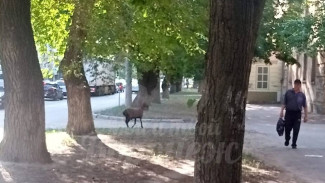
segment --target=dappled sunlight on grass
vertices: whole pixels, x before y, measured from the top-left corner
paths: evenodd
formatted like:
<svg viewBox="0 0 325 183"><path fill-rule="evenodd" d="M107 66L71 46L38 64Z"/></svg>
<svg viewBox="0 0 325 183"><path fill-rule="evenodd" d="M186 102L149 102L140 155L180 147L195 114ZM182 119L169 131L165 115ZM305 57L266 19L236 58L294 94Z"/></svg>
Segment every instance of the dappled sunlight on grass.
<svg viewBox="0 0 325 183"><path fill-rule="evenodd" d="M102 141L104 143L108 146L116 151L120 154L126 156L148 161L151 163L162 166L168 169L172 170L181 174L192 176L194 175L194 171L193 167L194 165L194 161L192 160L175 161L175 157L173 157L167 154L155 153L153 146L149 146L154 144L148 144L148 146L146 147L135 142L134 141L130 143L124 143L118 140L115 140L119 138L109 135L98 135L98 136ZM132 169L132 166L128 167Z"/></svg>
<svg viewBox="0 0 325 183"><path fill-rule="evenodd" d="M6 163L0 163L0 182L142 182L145 180L149 182L193 182L194 177L194 150L191 145L194 143L194 129L133 129L121 128L119 129L97 129L99 136L77 136L72 138L64 132L47 132L46 135L48 148L54 162L52 164L44 165ZM244 182L256 183L263 182L270 180L276 180L277 171L266 167L261 163L249 156L244 156L243 167L243 178Z"/></svg>
<svg viewBox="0 0 325 183"><path fill-rule="evenodd" d="M249 172L262 176L262 175L266 175L271 176L280 172L276 171L269 171L264 169L251 166L243 164L245 165L242 166L244 170L245 169Z"/></svg>
<svg viewBox="0 0 325 183"><path fill-rule="evenodd" d="M267 167L261 162L255 159L252 155L248 154L244 154L242 162L242 166L243 174L246 175L246 182L260 183L264 179L272 180L273 181L277 181L276 177L280 174L280 172L274 168Z"/></svg>
<svg viewBox="0 0 325 183"><path fill-rule="evenodd" d="M70 155L75 153L75 147L83 148L77 143L77 142L66 133L64 132L58 132L54 133L47 133L46 135L46 139L47 147L48 151L52 154L61 154Z"/></svg>
<svg viewBox="0 0 325 183"><path fill-rule="evenodd" d="M120 129L102 129L98 131L104 134L98 135L100 139L111 148L126 156L133 157L140 159L147 160L154 164L156 164L170 169L181 174L192 176L194 175L194 158L193 153L194 149L190 147L194 142L194 130L174 129L128 129L122 128ZM271 168L269 168L249 155L244 155L243 162L243 177L246 182L258 183L267 180L275 180L279 172Z"/></svg>
<svg viewBox="0 0 325 183"><path fill-rule="evenodd" d="M0 174L1 172L0 182L5 181L3 182L7 182L10 183L15 181L13 180L10 173L3 167L1 163L0 164Z"/></svg>

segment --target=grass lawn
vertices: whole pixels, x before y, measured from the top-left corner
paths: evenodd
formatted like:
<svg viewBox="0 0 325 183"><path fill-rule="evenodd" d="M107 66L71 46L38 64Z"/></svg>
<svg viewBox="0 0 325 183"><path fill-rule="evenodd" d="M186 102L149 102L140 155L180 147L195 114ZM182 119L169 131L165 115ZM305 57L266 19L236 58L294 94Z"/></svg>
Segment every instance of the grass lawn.
<svg viewBox="0 0 325 183"><path fill-rule="evenodd" d="M144 112L144 118L157 119L196 119L197 115L197 110L196 106L197 102L200 97L198 93L191 90L186 90L188 91L181 92L174 94L170 95L170 99L166 100L162 100L162 104L156 104L152 103L149 109L149 110ZM99 114L111 116L123 116L122 113L124 109L125 111L125 105L117 107L107 109L99 112ZM196 101L192 107L188 107L187 104L188 100L192 100L195 99Z"/></svg>

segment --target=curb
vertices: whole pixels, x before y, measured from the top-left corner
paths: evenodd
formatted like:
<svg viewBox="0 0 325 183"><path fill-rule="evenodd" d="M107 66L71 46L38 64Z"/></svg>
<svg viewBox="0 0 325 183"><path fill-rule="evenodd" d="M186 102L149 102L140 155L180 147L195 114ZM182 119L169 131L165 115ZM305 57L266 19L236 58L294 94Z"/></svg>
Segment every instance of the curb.
<svg viewBox="0 0 325 183"><path fill-rule="evenodd" d="M158 118L156 119L142 119L143 122L161 123L167 122L170 123L195 123L196 121L197 120L189 119L168 119ZM112 116L103 115L99 114L93 114L93 117L96 118L101 119L116 120L120 120L124 121L125 119L124 117Z"/></svg>

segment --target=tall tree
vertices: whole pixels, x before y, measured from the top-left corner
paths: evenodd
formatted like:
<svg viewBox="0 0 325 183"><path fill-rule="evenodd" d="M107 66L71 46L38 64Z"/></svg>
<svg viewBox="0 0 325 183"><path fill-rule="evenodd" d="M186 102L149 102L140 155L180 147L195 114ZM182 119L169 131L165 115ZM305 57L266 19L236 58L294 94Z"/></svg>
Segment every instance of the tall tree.
<svg viewBox="0 0 325 183"><path fill-rule="evenodd" d="M138 69L138 78L139 90L137 95L132 104L133 107L139 107L143 105L144 103L150 105L151 103L154 99L154 90L157 89L159 73L159 71L153 69L151 70L146 71L142 71Z"/></svg>
<svg viewBox="0 0 325 183"><path fill-rule="evenodd" d="M157 104L161 104L161 99L160 84L161 86L159 73L158 71L157 83L156 86L152 92L153 92L152 94L153 98L152 102Z"/></svg>
<svg viewBox="0 0 325 183"><path fill-rule="evenodd" d="M43 94L42 76L36 50L31 23L31 15L30 10L31 2L28 0L24 1L18 0L2 0L0 3L0 41L1 61L4 77L6 98L4 128L4 136L0 146L0 159L5 161L24 162L30 162L47 163L52 161L46 147L45 136L45 114Z"/></svg>
<svg viewBox="0 0 325 183"><path fill-rule="evenodd" d="M317 46L317 40L314 39L315 37L314 33L319 32L314 30L316 30L318 26L313 24L315 17L308 15L304 15L307 0L289 0L284 2L276 1L266 1L265 7L261 23L261 27L259 31L257 42L255 49L255 56L264 59L266 63L269 63L269 58L272 54L276 53L277 58L289 64L297 64L296 59L292 55L293 50L306 53L311 56L316 54Z"/></svg>
<svg viewBox="0 0 325 183"><path fill-rule="evenodd" d="M151 87L156 88L158 79L144 78L146 77L159 76L155 73L161 70L164 74L169 73L175 73L174 70L180 70L176 78L175 75L167 77L171 79L171 84L178 84L179 87L183 76L182 67L176 68L174 66L178 67L181 64L174 64L171 67L167 62L176 61L178 50L182 50L184 54L192 54L196 52L204 52L198 43L200 39L205 36L206 28L205 22L207 9L206 2L202 0L196 1L169 0L163 1L149 1L135 0L137 11L135 11L134 22L131 33L133 39L130 42L130 52L131 60L135 62L140 78L139 77L140 90L133 104L137 105L141 101L149 101L152 96ZM167 13L172 10L174 14Z"/></svg>
<svg viewBox="0 0 325 183"><path fill-rule="evenodd" d="M206 86L198 107L198 121L195 132L195 140L198 146L195 162L195 182L200 183L216 182L223 183L237 183L241 182L241 160L245 127L245 110L249 78L250 71L259 24L262 14L265 0L248 0L244 1L232 0L223 1L221 0L211 1L210 8L210 20L209 43L207 54L207 63L205 75L206 82Z"/></svg>
<svg viewBox="0 0 325 183"><path fill-rule="evenodd" d="M64 80L67 88L68 112L68 119L67 132L72 135L87 135L96 134L94 124L90 100L90 90L85 74L83 66L83 61L85 42L87 35L87 31L89 27L87 25L90 20L92 16L92 12L95 0L79 0L75 2L75 8L72 19L67 46L64 56L60 66L63 71L64 75Z"/></svg>
<svg viewBox="0 0 325 183"><path fill-rule="evenodd" d="M153 76L145 72L153 73L162 70L160 62L164 62L164 57L173 54L174 47L185 47L185 51L189 53L200 50L203 54L203 51L196 41L206 35L202 32L206 31L205 20L206 19L207 0L192 1L172 0L160 1L134 0L130 1L118 0L110 0L106 1L100 0L95 3L94 10L92 14L92 20L87 25L92 28L87 31L87 36L83 53L88 57L99 57L104 58L116 55L120 52L127 53L128 57L140 73L139 76ZM76 9L74 4L71 7L71 0L56 1L52 0L44 0L40 2L34 0L35 8L34 18L37 23L34 27L37 33L37 40L42 44L47 43L48 39L51 47L57 48L57 50L64 50L61 42L65 40L66 31L64 27L71 22L66 17L71 13L71 9ZM47 8L52 7L48 11L52 13L63 21L59 21L55 18L50 17L42 11L35 11L41 7ZM59 24L54 31L46 31L43 27L48 24L53 26ZM147 92L139 92L139 97L148 95L140 95L143 93L147 93L151 94L151 86L145 86L139 89L146 88ZM150 81L146 78L138 78L142 80ZM173 14L167 13L173 10ZM154 83L148 83L149 85L154 85ZM41 18L41 23L37 22ZM57 39L58 42L52 41ZM147 83L141 81L139 83Z"/></svg>
<svg viewBox="0 0 325 183"><path fill-rule="evenodd" d="M127 107L131 107L132 101L132 66L131 62L127 59L125 61L125 67L126 75L125 79L126 81L125 98L125 106Z"/></svg>

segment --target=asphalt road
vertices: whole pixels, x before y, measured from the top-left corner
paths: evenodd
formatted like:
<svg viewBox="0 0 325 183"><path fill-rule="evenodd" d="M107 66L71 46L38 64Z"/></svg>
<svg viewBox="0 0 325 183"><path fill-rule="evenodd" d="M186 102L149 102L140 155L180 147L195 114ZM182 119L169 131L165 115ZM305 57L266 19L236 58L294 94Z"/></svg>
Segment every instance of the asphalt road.
<svg viewBox="0 0 325 183"><path fill-rule="evenodd" d="M268 106L248 105L246 119L246 128L244 148L246 152L250 153L262 160L268 165L272 165L284 170L288 171L291 176L291 180L296 180L293 182L320 183L325 183L325 178L324 174L325 170L325 123L324 118L317 118L310 115L310 123L302 123L297 143L299 149L292 149L291 146L287 147L284 146L284 137L279 137L276 132L275 127L279 114L280 108L275 106Z"/></svg>
<svg viewBox="0 0 325 183"><path fill-rule="evenodd" d="M68 113L67 100L65 99L60 101L55 101L47 100L45 101L46 123L46 128L65 128L67 123L68 117ZM95 97L91 97L92 108L93 112L98 111L112 107L118 106L119 104L119 94L115 94L113 95L101 96ZM4 109L0 110L0 126L1 130L3 128L4 114ZM120 105L124 104L125 100L125 93L120 93Z"/></svg>

